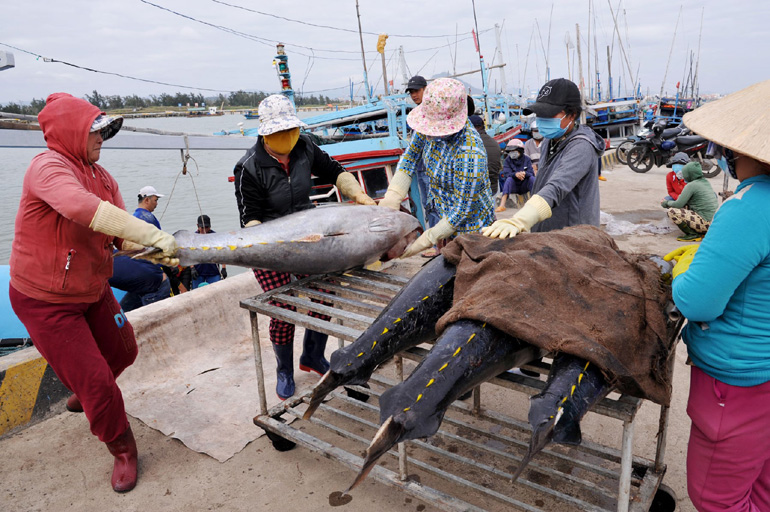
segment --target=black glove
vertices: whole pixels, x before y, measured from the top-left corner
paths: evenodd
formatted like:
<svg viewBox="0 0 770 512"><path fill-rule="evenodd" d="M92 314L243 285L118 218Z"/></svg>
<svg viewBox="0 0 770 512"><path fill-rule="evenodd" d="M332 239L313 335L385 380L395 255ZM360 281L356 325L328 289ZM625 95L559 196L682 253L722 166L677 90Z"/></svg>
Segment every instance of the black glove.
<svg viewBox="0 0 770 512"><path fill-rule="evenodd" d="M199 276L198 270L194 268L196 267L192 267L191 272L191 279L197 279Z"/></svg>
<svg viewBox="0 0 770 512"><path fill-rule="evenodd" d="M220 272L221 276L221 277L223 280L227 278L227 272L226 268L222 268Z"/></svg>

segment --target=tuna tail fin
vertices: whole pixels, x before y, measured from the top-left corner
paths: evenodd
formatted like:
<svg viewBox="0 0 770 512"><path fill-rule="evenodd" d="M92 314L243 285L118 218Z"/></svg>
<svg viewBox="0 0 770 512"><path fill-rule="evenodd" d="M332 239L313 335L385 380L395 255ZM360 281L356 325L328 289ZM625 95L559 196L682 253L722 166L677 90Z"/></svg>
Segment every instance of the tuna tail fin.
<svg viewBox="0 0 770 512"><path fill-rule="evenodd" d="M309 403L309 405L303 416L303 420L309 420L314 413L322 403L324 398L332 391L342 384L344 380L343 376L332 371L328 371L318 383L313 390Z"/></svg>
<svg viewBox="0 0 770 512"><path fill-rule="evenodd" d="M579 422L572 421L566 422L561 422L554 430L553 441L557 443L571 445L580 445L582 441L582 435Z"/></svg>
<svg viewBox="0 0 770 512"><path fill-rule="evenodd" d="M404 425L395 420L391 415L382 425L376 434L370 445L367 449L364 463L359 473L351 486L342 494L346 494L363 481L376 464L377 460L394 446L404 432Z"/></svg>
<svg viewBox="0 0 770 512"><path fill-rule="evenodd" d="M529 447L518 468L512 477L511 482L515 482L534 456L538 454L552 439L554 426L559 419L552 417L546 421L541 423L534 427L530 441Z"/></svg>
<svg viewBox="0 0 770 512"><path fill-rule="evenodd" d="M113 254L113 257L124 256L130 257L132 259L141 259L156 253L161 252L161 249L153 247L144 247L140 249L130 249L118 251Z"/></svg>

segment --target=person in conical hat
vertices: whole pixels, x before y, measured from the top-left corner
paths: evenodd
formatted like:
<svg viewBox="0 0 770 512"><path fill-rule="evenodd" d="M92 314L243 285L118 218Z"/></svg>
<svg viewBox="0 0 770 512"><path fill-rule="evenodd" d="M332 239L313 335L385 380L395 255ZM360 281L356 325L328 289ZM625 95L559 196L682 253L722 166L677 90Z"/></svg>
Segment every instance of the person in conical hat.
<svg viewBox="0 0 770 512"><path fill-rule="evenodd" d="M685 115L684 122L692 131L715 143L719 166L740 182L734 194L719 207L702 242L678 248L664 258L677 261L673 271L673 298L679 310L688 320L682 335L691 361L689 397L687 411L692 421L687 457L688 494L698 511L727 510L770 510L770 437L766 434L770 414L770 308L767 300L770 295L770 124L770 80L751 86L703 106Z"/></svg>

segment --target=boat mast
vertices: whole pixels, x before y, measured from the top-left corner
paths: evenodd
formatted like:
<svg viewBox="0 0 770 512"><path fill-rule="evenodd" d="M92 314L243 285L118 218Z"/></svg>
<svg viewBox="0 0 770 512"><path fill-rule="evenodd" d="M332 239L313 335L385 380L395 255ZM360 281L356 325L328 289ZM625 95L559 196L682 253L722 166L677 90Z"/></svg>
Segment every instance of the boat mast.
<svg viewBox="0 0 770 512"><path fill-rule="evenodd" d="M595 62L596 84L596 88L597 100L601 102L601 85L599 64L598 55L598 46L596 32L595 20L596 16L594 11L593 21L594 29L594 58ZM590 40L589 43L590 46Z"/></svg>
<svg viewBox="0 0 770 512"><path fill-rule="evenodd" d="M696 63L695 74L693 82L693 89L694 93L693 98L696 99L696 105L699 94L699 77L698 73L699 69L700 51L701 47L701 41L703 22L705 7L703 7L702 10L700 26L699 35L698 50ZM697 89L695 88L697 83Z"/></svg>
<svg viewBox="0 0 770 512"><path fill-rule="evenodd" d="M581 106L580 123L585 125L586 119L586 106L583 74L582 67L581 45L580 42L580 31L579 24L576 24L577 53L578 59L579 83L579 87L581 98Z"/></svg>
<svg viewBox="0 0 770 512"><path fill-rule="evenodd" d="M356 0L356 7L358 22L358 26L360 39L364 78L364 85L366 92L367 103L371 103L372 99L371 97L368 79L363 40L360 16L359 4L358 0Z"/></svg>
<svg viewBox="0 0 770 512"><path fill-rule="evenodd" d="M486 72L483 56L480 50L480 46L479 35L475 4L475 0L472 0L472 4L474 19L475 32L474 37L477 51L479 54L483 91L485 119L487 125L491 124L491 121L489 113L488 100L488 88Z"/></svg>
<svg viewBox="0 0 770 512"><path fill-rule="evenodd" d="M403 47L402 44L399 48L399 61L402 72L403 86L406 87L408 83L409 79L408 73L410 73L406 64Z"/></svg>
<svg viewBox="0 0 770 512"><path fill-rule="evenodd" d="M377 50L381 55L382 66L383 80L384 90L386 97L389 93L387 75L386 62L384 54L386 43L388 36L387 34L380 34L378 38Z"/></svg>
<svg viewBox="0 0 770 512"><path fill-rule="evenodd" d="M625 62L631 81L635 84L633 73L628 60L619 30L617 19L615 12L612 8L611 1L612 0L608 0L608 2L611 12L613 18L615 31L617 34L618 39L622 57ZM620 6L620 2L618 3L618 10Z"/></svg>
<svg viewBox="0 0 770 512"><path fill-rule="evenodd" d="M495 24L496 38L496 52L499 56L499 61L501 66L500 70L501 88L503 94L507 94L507 86L505 74L503 56L501 48L501 27L497 24Z"/></svg>
<svg viewBox="0 0 770 512"><path fill-rule="evenodd" d="M550 68L549 63L550 47L551 29L554 4L552 1L552 5L549 20L548 42L546 56L546 66L547 64L546 73L546 81L550 81Z"/></svg>
<svg viewBox="0 0 770 512"><path fill-rule="evenodd" d="M589 0L588 30L587 39L587 73L588 79L592 84L591 72L591 61L590 57L591 51L591 24L592 4L592 0ZM589 88L589 96L592 101L593 99L593 86L591 85Z"/></svg>
<svg viewBox="0 0 770 512"><path fill-rule="evenodd" d="M665 86L668 71L673 50L680 17L681 17L682 7L680 4L680 8L672 39L672 42L668 59L661 87L657 109L656 111L659 113Z"/></svg>

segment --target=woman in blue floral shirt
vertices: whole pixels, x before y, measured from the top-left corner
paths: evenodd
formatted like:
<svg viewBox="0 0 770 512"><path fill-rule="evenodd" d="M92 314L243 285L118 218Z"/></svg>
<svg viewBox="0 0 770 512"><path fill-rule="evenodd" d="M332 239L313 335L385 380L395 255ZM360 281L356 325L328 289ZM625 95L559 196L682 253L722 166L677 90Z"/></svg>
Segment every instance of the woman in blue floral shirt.
<svg viewBox="0 0 770 512"><path fill-rule="evenodd" d="M409 146L401 159L388 190L379 205L397 209L408 192L418 161L422 161L430 181L428 200L434 203L441 219L435 226L427 230L412 244L408 247L402 257L408 257L419 253L456 234L479 232L482 227L491 225L495 220L494 207L488 175L486 151L482 140L467 118L467 95L463 84L455 79L443 78L432 82L426 87L422 103L408 114L407 122L415 133Z"/></svg>

